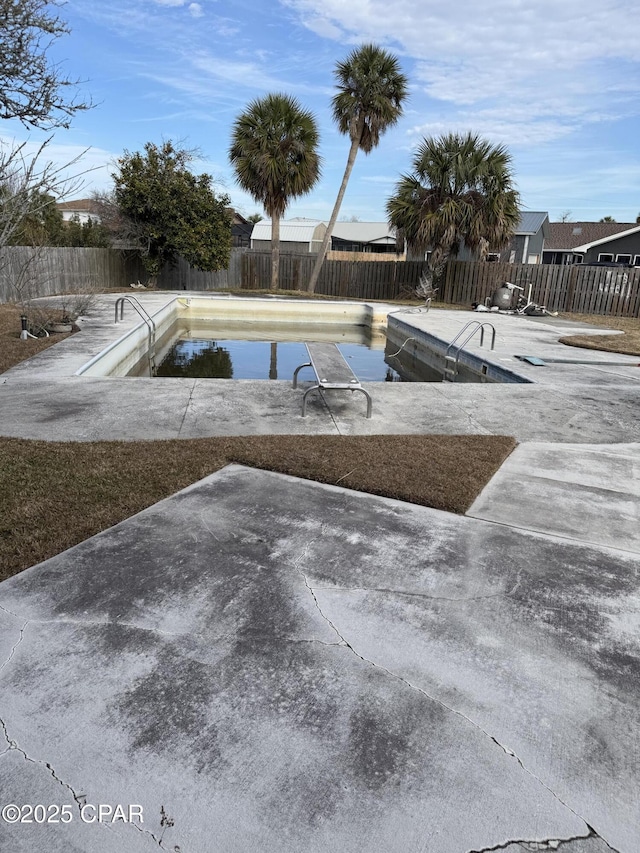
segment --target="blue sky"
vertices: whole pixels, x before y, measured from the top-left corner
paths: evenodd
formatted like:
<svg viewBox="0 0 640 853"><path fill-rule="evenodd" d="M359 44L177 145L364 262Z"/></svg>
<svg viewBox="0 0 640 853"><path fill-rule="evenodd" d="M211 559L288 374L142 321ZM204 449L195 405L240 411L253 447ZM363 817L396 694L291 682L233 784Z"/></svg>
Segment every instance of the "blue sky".
<svg viewBox="0 0 640 853"><path fill-rule="evenodd" d="M635 0L461 0L451 4L429 0L138 0L71 0L60 10L73 32L56 43L51 53L69 76L85 79L80 91L92 97L97 107L76 117L69 131L58 131L50 147L50 158L62 163L89 147L82 164L93 168L80 195L110 187L110 163L125 150L141 150L146 141L180 140L203 151L195 170L209 172L242 213L262 212L258 204L237 188L227 158L232 122L250 100L270 92L288 92L316 114L321 132L322 178L311 194L293 202L285 215L328 219L347 158L348 140L336 131L330 116L334 65L365 40L377 42L396 54L410 82L410 97L403 117L369 156L359 153L340 216L383 221L385 203L401 173L409 171L413 149L423 136L470 130L509 147L523 209L549 211L552 221L568 210L572 220L596 220L605 215L633 223L640 212L640 55L636 38L637 8ZM0 123L0 136L36 143L43 136L6 121Z"/></svg>

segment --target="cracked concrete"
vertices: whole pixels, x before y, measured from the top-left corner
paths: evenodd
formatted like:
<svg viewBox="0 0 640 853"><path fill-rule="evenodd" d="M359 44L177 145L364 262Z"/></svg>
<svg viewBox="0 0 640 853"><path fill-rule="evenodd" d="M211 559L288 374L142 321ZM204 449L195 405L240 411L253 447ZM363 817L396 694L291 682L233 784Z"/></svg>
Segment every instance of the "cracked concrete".
<svg viewBox="0 0 640 853"><path fill-rule="evenodd" d="M113 300L106 300L81 333L0 377L0 433L23 437L82 440L270 433L511 433L523 442L464 518L233 466L93 539L0 585L0 789L17 802L99 802L144 804L144 825L0 826L0 850L104 853L151 850L245 853L249 850L441 853L560 850L576 853L638 853L639 596L637 367L599 364L622 358L599 353L593 365L555 364L543 369L514 362L513 353L567 354L556 338L572 329L559 321L498 317L498 348L480 355L532 379L531 385L376 384L373 419L360 418L342 397L312 399L305 420L289 383L80 378L73 371L138 319L113 327ZM405 315L405 321L450 340L470 316L462 311ZM147 307L159 307L171 294L144 294Z"/></svg>
<svg viewBox="0 0 640 853"><path fill-rule="evenodd" d="M492 851L503 851L503 853L543 853L543 851L563 851L563 853L610 853L614 850L591 829L588 835L565 839L550 839L541 842L520 840L509 842L503 845L477 850L468 851L468 853L492 853Z"/></svg>
<svg viewBox="0 0 640 853"><path fill-rule="evenodd" d="M6 749L0 749L0 785L25 802L85 796L92 802L143 804L144 824L134 826L0 826L0 849L29 853L35 849L87 851L168 849L201 853L251 850L428 853L565 850L575 853L636 853L639 834L637 741L640 690L636 674L640 611L637 555L568 541L238 466L231 466L125 522L0 585L0 714L6 726ZM22 755L44 759L36 769Z"/></svg>

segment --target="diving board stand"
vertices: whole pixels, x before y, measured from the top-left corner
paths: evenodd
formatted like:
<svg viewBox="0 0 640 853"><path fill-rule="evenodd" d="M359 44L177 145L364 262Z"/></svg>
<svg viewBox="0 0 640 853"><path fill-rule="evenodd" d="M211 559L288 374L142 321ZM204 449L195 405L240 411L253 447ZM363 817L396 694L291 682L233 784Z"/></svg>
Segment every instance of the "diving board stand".
<svg viewBox="0 0 640 853"><path fill-rule="evenodd" d="M361 391L367 399L367 409L366 418L370 418L372 410L372 400L370 395L363 387L338 348L335 343L306 343L309 361L297 367L293 375L293 389L297 388L298 373L304 368L311 367L316 375L317 384L304 392L302 403L302 417L306 417L306 407L308 395L315 391L322 393L326 390Z"/></svg>

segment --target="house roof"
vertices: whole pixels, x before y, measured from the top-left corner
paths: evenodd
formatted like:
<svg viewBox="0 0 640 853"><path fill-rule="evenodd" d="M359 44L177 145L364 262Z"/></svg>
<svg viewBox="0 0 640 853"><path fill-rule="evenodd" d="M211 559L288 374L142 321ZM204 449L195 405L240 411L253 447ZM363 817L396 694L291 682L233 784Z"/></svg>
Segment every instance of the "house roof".
<svg viewBox="0 0 640 853"><path fill-rule="evenodd" d="M548 212L526 211L528 212L521 212L519 224L515 231L515 235L536 235L542 228L545 239L547 238L549 222L548 221Z"/></svg>
<svg viewBox="0 0 640 853"><path fill-rule="evenodd" d="M550 232L545 244L545 251L571 251L575 250L584 251L589 247L600 242L605 242L615 236L619 236L630 230L640 228L636 223L566 222L550 223Z"/></svg>
<svg viewBox="0 0 640 853"><path fill-rule="evenodd" d="M332 236L342 240L366 244L367 243L389 244L396 245L395 229L389 227L388 223L384 222L337 222L332 232Z"/></svg>
<svg viewBox="0 0 640 853"><path fill-rule="evenodd" d="M314 234L318 226L324 224L316 220L291 220L289 221L281 221L280 226L280 240L283 242L291 242L310 243L314 238ZM260 221L254 225L251 235L252 240L271 241L271 221Z"/></svg>
<svg viewBox="0 0 640 853"><path fill-rule="evenodd" d="M395 245L395 231L385 222L337 222L333 230L333 236L339 239L356 243L374 243ZM300 218L280 222L280 237L282 241L310 243L319 224L327 226L328 222ZM271 221L261 221L255 225L252 234L252 239L269 241L271 237Z"/></svg>
<svg viewBox="0 0 640 853"><path fill-rule="evenodd" d="M56 208L61 211L95 212L98 212L99 205L94 199L88 198L90 199L80 199L61 202L56 202Z"/></svg>
<svg viewBox="0 0 640 853"><path fill-rule="evenodd" d="M590 248L611 242L613 240L640 232L640 224L631 224L631 227L626 228L626 230L617 233L608 237L598 239L577 247L575 247L574 251L587 252Z"/></svg>

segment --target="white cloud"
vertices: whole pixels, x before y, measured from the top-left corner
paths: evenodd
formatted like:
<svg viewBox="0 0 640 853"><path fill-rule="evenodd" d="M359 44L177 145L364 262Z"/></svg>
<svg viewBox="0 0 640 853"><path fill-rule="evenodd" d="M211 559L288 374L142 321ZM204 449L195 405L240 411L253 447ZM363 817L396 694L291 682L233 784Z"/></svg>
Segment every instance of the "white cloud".
<svg viewBox="0 0 640 853"><path fill-rule="evenodd" d="M559 138L591 120L591 115L600 111L622 116L639 112L638 55L633 39L624 37L636 15L636 0L537 0L523 4L522 0L459 0L455 3L436 3L432 0L350 0L348 17L344 13L344 0L280 0L285 6L296 11L304 25L315 33L344 42L373 40L398 53L404 66L418 82L418 90L442 105L442 122L450 128L452 119L462 126L468 117L476 130L482 124L493 133L507 134L514 142L526 141L530 130L539 142ZM524 112L512 127L509 115L520 104ZM489 106L494 109L493 117L483 112Z"/></svg>
<svg viewBox="0 0 640 853"><path fill-rule="evenodd" d="M27 162L38 156L38 172L50 162L56 170L60 170L59 177L67 183L66 192L72 194L68 197L79 197L82 193L89 192L93 189L103 189L111 184L110 170L118 155L98 147L86 148L80 145L59 143L53 139L40 151L43 140L39 140L34 137L12 137L2 134L0 138L0 147L7 149L24 143L22 154Z"/></svg>
<svg viewBox="0 0 640 853"><path fill-rule="evenodd" d="M196 18L203 17L204 13L203 9L200 3L195 3L190 3L188 8L190 13L192 17Z"/></svg>

